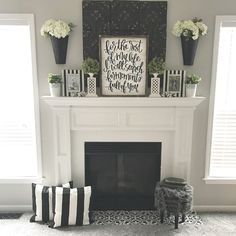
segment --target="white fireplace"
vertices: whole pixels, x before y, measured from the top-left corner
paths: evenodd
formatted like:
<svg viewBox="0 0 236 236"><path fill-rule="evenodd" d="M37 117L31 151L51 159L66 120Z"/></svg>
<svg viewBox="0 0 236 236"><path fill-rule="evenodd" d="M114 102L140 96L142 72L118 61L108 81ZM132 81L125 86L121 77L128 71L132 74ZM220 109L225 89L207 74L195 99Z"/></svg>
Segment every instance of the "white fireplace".
<svg viewBox="0 0 236 236"><path fill-rule="evenodd" d="M191 153L192 147L192 134L194 110L204 99L203 97L189 98L176 98L120 97L100 97L96 98L60 97L45 97L41 98L51 107L53 123L53 139L52 144L53 148L54 166L52 173L54 177L54 184L65 182L73 178L78 180L78 184L83 186L85 179L85 142L162 142L161 161L161 179L169 176L173 176L183 178L190 180Z"/></svg>

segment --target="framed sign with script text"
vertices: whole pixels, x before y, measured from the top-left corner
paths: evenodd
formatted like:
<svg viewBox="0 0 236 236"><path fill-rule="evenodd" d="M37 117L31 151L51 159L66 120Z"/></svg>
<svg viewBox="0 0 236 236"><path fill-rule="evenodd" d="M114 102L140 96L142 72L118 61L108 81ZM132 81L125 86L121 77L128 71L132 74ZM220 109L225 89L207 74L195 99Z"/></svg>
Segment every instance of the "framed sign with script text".
<svg viewBox="0 0 236 236"><path fill-rule="evenodd" d="M104 96L145 96L146 92L146 75L148 43L148 36L100 36L100 52L101 74L101 94Z"/></svg>

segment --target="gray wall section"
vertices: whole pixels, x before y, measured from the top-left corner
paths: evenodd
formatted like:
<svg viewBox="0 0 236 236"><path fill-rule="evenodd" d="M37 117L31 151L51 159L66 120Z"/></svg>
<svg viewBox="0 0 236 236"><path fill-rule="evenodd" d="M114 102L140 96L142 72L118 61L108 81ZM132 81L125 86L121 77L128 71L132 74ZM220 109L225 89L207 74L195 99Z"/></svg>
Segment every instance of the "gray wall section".
<svg viewBox="0 0 236 236"><path fill-rule="evenodd" d="M235 0L229 0L225 1L219 0L177 0L168 0L167 57L167 64L169 69L185 69L189 73L195 73L202 76L203 80L199 86L198 95L207 97L206 101L199 106L195 112L193 139L191 182L195 189L194 200L195 205L236 205L236 188L232 185L206 185L202 179L204 177L208 110L208 104L210 91L213 45L215 18L216 15L232 15L236 14L236 4ZM81 64L82 58L82 0L33 0L23 0L19 1L11 0L0 0L0 13L33 13L35 17L36 31L36 42L39 92L40 96L49 94L47 79L48 72L60 73L62 68L76 68ZM209 28L208 34L200 39L194 65L192 66L183 66L182 60L182 56L179 38L174 37L171 33L171 29L176 20L183 19L189 19L195 16L202 18ZM40 28L44 21L50 18L60 18L77 25L70 37L66 65L55 65L50 41L40 36ZM30 185L10 185L0 184L0 205L24 205L31 204ZM51 126L50 119L50 113L47 107L42 103L40 103L41 117L42 143L42 148L44 172L44 176L49 176L52 162L52 151L50 147L51 133L49 131ZM47 161L47 166L44 162Z"/></svg>

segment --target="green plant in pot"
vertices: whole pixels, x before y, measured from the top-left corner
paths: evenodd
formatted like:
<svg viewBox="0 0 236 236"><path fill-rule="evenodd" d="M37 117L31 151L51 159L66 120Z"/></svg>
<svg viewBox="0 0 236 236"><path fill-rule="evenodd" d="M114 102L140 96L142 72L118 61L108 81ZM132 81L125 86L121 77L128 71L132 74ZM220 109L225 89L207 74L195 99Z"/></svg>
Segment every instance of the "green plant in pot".
<svg viewBox="0 0 236 236"><path fill-rule="evenodd" d="M61 92L61 87L62 79L61 75L49 73L48 75L48 79L50 91L51 96L56 97L60 96Z"/></svg>
<svg viewBox="0 0 236 236"><path fill-rule="evenodd" d="M181 38L181 42L183 58L184 65L193 65L198 43L199 38L207 34L208 29L207 25L203 23L202 19L200 19L196 17L192 18L194 19L188 20L178 20L174 25L172 31L172 33L176 36Z"/></svg>
<svg viewBox="0 0 236 236"><path fill-rule="evenodd" d="M165 64L164 60L161 58L154 57L149 63L147 67L148 69L149 74L151 74L155 77L157 77L159 75L163 74L164 71L166 67Z"/></svg>
<svg viewBox="0 0 236 236"><path fill-rule="evenodd" d="M200 82L203 79L200 76L193 74L189 75L188 75L185 84L186 82L186 96L189 97L194 97L196 96L197 86Z"/></svg>
<svg viewBox="0 0 236 236"><path fill-rule="evenodd" d="M65 64L66 62L67 48L68 44L68 40L70 33L71 33L74 26L72 23L67 23L61 20L50 19L46 21L45 21L41 28L40 32L43 37L49 37L51 40L54 56L56 64Z"/></svg>
<svg viewBox="0 0 236 236"><path fill-rule="evenodd" d="M99 70L100 72L100 67L99 62L95 59L90 58L86 58L83 62L81 67L85 74L89 74L89 77L87 79L87 97L95 97L97 96L96 91L96 77L95 79L94 74L98 74Z"/></svg>
<svg viewBox="0 0 236 236"><path fill-rule="evenodd" d="M95 59L93 59L89 57L87 58L83 61L83 62L81 67L85 74L89 74L90 77L93 77L94 74L98 74L99 70L100 72L100 67L99 62Z"/></svg>
<svg viewBox="0 0 236 236"><path fill-rule="evenodd" d="M157 76L163 74L166 66L164 60L161 58L154 57L149 63L147 67L149 74L151 74L154 76L151 79L151 92L150 96L153 97L160 97L160 78Z"/></svg>

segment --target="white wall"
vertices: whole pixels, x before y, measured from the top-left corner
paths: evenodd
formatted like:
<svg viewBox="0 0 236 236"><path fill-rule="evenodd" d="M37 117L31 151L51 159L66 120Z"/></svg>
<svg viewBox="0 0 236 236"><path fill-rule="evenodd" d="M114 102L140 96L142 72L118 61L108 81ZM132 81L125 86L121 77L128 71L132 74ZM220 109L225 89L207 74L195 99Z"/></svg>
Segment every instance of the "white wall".
<svg viewBox="0 0 236 236"><path fill-rule="evenodd" d="M206 185L201 178L204 178L207 123L208 111L208 100L210 91L212 56L213 46L214 24L216 15L231 15L236 14L236 4L235 0L229 0L225 1L219 0L168 0L168 7L167 50L167 64L170 69L184 69L191 73L195 73L200 75L204 78L199 87L198 95L207 97L207 100L199 106L195 113L195 118L193 144L191 184L195 187L194 205L236 205L236 188L232 185ZM35 14L36 30L37 58L38 72L39 92L40 96L45 95L49 93L47 79L48 72L60 73L62 68L77 68L80 64L82 60L82 0L22 0L18 1L12 0L0 0L0 13L31 13ZM179 38L174 37L171 33L171 29L176 20L183 19L189 19L196 16L202 18L209 28L208 34L200 39L194 66L183 66L182 61L182 56ZM50 18L60 18L68 22L72 22L77 25L70 37L66 65L55 65L50 41L40 36L40 28L44 21ZM2 205L27 205L31 204L31 200L30 185L0 185L0 209ZM42 151L43 157L44 174L46 177L50 176L52 158L50 146L51 135L50 128L50 113L47 107L41 102Z"/></svg>

